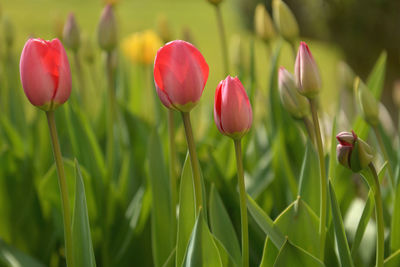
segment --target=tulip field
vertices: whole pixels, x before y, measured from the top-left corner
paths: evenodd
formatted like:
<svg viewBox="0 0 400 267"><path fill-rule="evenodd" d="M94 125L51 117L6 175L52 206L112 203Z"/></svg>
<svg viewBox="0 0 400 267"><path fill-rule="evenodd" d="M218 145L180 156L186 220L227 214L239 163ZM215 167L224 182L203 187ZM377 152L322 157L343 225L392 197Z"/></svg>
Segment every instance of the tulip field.
<svg viewBox="0 0 400 267"><path fill-rule="evenodd" d="M34 13L34 4L26 0L15 0L0 6L0 193L0 267L74 267L113 266L200 267L237 266L315 267L358 266L400 267L400 140L397 109L383 104L382 97L388 91L387 80L390 55L383 47L366 76L352 69L340 49L333 44L305 37L296 13L285 0L260 1L250 8L252 30L240 25L232 8L234 0L164 0L150 13L152 1L140 4L125 0L56 2L41 0L37 3L50 10L59 6L52 19ZM400 86L393 88L393 101L400 109ZM315 12L306 4L303 11ZM136 11L139 17L129 20Z"/></svg>

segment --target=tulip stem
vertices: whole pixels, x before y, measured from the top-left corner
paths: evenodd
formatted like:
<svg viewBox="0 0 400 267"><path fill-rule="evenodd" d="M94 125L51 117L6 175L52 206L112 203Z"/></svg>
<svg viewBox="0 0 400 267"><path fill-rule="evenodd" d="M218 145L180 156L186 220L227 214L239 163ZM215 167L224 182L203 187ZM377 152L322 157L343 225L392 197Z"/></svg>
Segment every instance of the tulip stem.
<svg viewBox="0 0 400 267"><path fill-rule="evenodd" d="M315 144L315 138L314 134L315 136L313 129L313 125L309 118L308 117L304 117L303 120L305 127L310 139L312 144Z"/></svg>
<svg viewBox="0 0 400 267"><path fill-rule="evenodd" d="M224 69L225 75L228 75L229 73L229 67L228 50L228 46L227 46L225 30L223 21L221 9L219 4L215 5L217 21L218 25L219 33L221 42L222 56L223 54Z"/></svg>
<svg viewBox="0 0 400 267"><path fill-rule="evenodd" d="M242 250L242 267L249 267L249 251L248 228L247 208L246 199L246 194L244 176L242 157L241 139L235 139L234 141L236 157L237 168L238 180L239 189L240 203L241 218Z"/></svg>
<svg viewBox="0 0 400 267"><path fill-rule="evenodd" d="M320 222L319 226L320 242L320 258L322 262L324 259L325 242L326 234L325 228L326 226L326 204L327 184L325 164L323 149L321 133L320 128L315 99L309 99L310 105L313 121L318 152L320 169Z"/></svg>
<svg viewBox="0 0 400 267"><path fill-rule="evenodd" d="M200 168L197 155L193 134L190 118L190 113L188 112L181 112L184 125L187 143L191 162L193 178L195 195L196 203L196 215L198 215L202 206L202 188L200 172Z"/></svg>
<svg viewBox="0 0 400 267"><path fill-rule="evenodd" d="M384 144L382 137L377 126L374 126L372 127L378 142L380 147L381 152L383 155L385 161L387 161L388 166L388 170L391 182L392 188L393 192L395 188L395 181L393 171L391 167L391 163L390 163L388 155L386 150Z"/></svg>
<svg viewBox="0 0 400 267"><path fill-rule="evenodd" d="M375 183L375 188L374 192L375 200L376 220L377 224L377 241L376 262L376 266L379 267L383 267L384 265L384 228L383 209L382 198L380 190L380 184L378 176L375 168L372 162L369 165L370 170L373 175Z"/></svg>
<svg viewBox="0 0 400 267"><path fill-rule="evenodd" d="M56 165L58 177L59 187L61 195L63 216L64 229L66 257L67 265L69 267L73 267L72 246L71 219L70 207L68 197L68 191L63 164L61 151L59 143L54 115L54 111L47 111L46 114L51 137L54 157Z"/></svg>
<svg viewBox="0 0 400 267"><path fill-rule="evenodd" d="M175 140L174 117L174 111L170 109L168 109L168 121L169 143L169 154L170 166L169 170L170 176L171 198L172 215L174 231L176 228L176 215L177 195L177 183L176 178L177 180L175 168L176 164L176 153ZM175 233L175 231L171 232ZM175 234L173 234L174 236L175 238Z"/></svg>

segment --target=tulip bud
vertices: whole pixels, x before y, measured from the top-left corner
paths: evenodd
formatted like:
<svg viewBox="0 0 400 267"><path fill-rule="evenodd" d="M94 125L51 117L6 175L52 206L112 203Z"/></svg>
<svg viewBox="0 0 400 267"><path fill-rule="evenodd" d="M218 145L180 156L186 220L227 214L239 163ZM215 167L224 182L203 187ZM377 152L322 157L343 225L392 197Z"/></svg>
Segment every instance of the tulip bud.
<svg viewBox="0 0 400 267"><path fill-rule="evenodd" d="M366 142L361 139L353 132L343 132L339 133L336 137L339 142L337 146L337 156L339 163L355 172L358 172L366 168L372 161L373 157L373 153L372 149Z"/></svg>
<svg viewBox="0 0 400 267"><path fill-rule="evenodd" d="M13 45L15 36L15 31L14 26L11 21L8 17L4 17L3 25L4 29L4 33L3 31L5 42L7 47L11 47Z"/></svg>
<svg viewBox="0 0 400 267"><path fill-rule="evenodd" d="M298 24L295 17L287 5L281 0L273 0L272 4L273 8L273 19L277 28L279 31L281 36L289 42L294 43L299 35L299 29Z"/></svg>
<svg viewBox="0 0 400 267"><path fill-rule="evenodd" d="M75 17L73 13L70 13L64 27L63 34L63 41L66 47L70 49L75 52L77 52L80 46L80 33Z"/></svg>
<svg viewBox="0 0 400 267"><path fill-rule="evenodd" d="M379 103L372 93L360 79L358 76L355 80L354 87L355 88L358 101L362 114L364 118L367 122L368 123L373 126L377 126L379 123Z"/></svg>
<svg viewBox="0 0 400 267"><path fill-rule="evenodd" d="M111 51L116 47L117 43L117 29L116 20L113 9L112 5L108 4L104 9L102 14L100 20L98 27L98 41L100 48L106 51Z"/></svg>
<svg viewBox="0 0 400 267"><path fill-rule="evenodd" d="M269 42L272 38L274 38L276 34L275 31L271 18L264 5L260 3L256 7L255 11L254 20L255 31L258 37L265 41L265 42Z"/></svg>
<svg viewBox="0 0 400 267"><path fill-rule="evenodd" d="M355 77L355 75L353 71L348 64L343 61L340 61L338 65L338 70L339 78L338 76L340 87L348 91L352 91Z"/></svg>
<svg viewBox="0 0 400 267"><path fill-rule="evenodd" d="M154 63L154 79L157 93L161 101L166 107L178 110L184 112L189 112L197 103L201 96L208 78L209 72L209 67L199 50L191 44L180 40L175 40L167 44L158 50Z"/></svg>
<svg viewBox="0 0 400 267"><path fill-rule="evenodd" d="M292 116L298 119L304 118L308 113L309 108L307 99L303 96L298 93L296 85L292 74L288 72L284 67L280 67L278 77L280 98L283 106Z"/></svg>
<svg viewBox="0 0 400 267"><path fill-rule="evenodd" d="M217 6L218 5L223 1L221 0L207 0L208 2L212 4Z"/></svg>
<svg viewBox="0 0 400 267"><path fill-rule="evenodd" d="M315 61L306 43L301 41L296 59L295 66L295 74L296 84L300 93L308 98L314 98L318 94L321 87L321 81L319 72Z"/></svg>
<svg viewBox="0 0 400 267"><path fill-rule="evenodd" d="M223 134L235 139L239 139L245 135L250 130L252 123L252 109L246 92L241 82L237 77L233 78L231 76L227 76L227 78L219 83L215 93L214 112L214 119L218 129Z"/></svg>
<svg viewBox="0 0 400 267"><path fill-rule="evenodd" d="M398 107L396 108L400 108L400 80L396 80L394 84L393 91L393 100L395 104Z"/></svg>
<svg viewBox="0 0 400 267"><path fill-rule="evenodd" d="M27 97L32 104L46 111L53 110L60 105L67 101L70 95L71 87L71 78L69 62L64 48L58 38L51 41L47 41L40 39L29 39L26 43L21 54L20 65L20 76L23 88Z"/></svg>
<svg viewBox="0 0 400 267"><path fill-rule="evenodd" d="M171 31L167 17L164 15L160 15L158 18L157 22L157 26L159 35L163 41L165 43L169 42L172 40L172 36Z"/></svg>

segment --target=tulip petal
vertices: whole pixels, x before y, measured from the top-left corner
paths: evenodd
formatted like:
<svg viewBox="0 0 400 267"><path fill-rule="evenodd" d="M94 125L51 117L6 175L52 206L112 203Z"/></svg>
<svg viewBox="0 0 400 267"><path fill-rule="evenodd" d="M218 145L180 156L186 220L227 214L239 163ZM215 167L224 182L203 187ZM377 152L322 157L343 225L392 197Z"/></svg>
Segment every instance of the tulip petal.
<svg viewBox="0 0 400 267"><path fill-rule="evenodd" d="M50 42L50 47L58 52L58 58L56 59L59 63L58 68L58 84L53 98L53 102L58 105L63 103L67 101L70 95L71 89L71 76L70 67L66 52L61 43L58 39L55 39Z"/></svg>
<svg viewBox="0 0 400 267"><path fill-rule="evenodd" d="M215 93L214 113L214 120L218 129L221 133L225 133L224 132L221 121L221 90L223 83L223 81L221 81L218 86Z"/></svg>

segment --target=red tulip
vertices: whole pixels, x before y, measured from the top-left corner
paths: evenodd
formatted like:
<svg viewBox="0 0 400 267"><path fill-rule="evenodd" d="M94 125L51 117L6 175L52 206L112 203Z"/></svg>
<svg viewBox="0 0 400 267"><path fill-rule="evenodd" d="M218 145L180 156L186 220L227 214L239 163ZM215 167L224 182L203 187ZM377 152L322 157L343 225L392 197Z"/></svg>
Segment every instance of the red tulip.
<svg viewBox="0 0 400 267"><path fill-rule="evenodd" d="M233 78L228 75L226 79L220 82L216 90L214 108L214 120L220 132L235 139L238 139L245 135L250 129L252 122L252 109L246 92L241 82L237 77Z"/></svg>
<svg viewBox="0 0 400 267"><path fill-rule="evenodd" d="M26 43L23 49L20 61L20 75L23 88L27 97L32 104L46 111L52 110L67 101L70 95L71 87L71 80L70 67L66 53L61 43L57 38L51 41L47 41L40 39L29 39Z"/></svg>
<svg viewBox="0 0 400 267"><path fill-rule="evenodd" d="M201 96L208 78L209 68L204 58L198 49L191 44L187 42L179 40L175 40L166 44L166 45L159 49L155 58L154 67L154 79L157 92L162 103L168 108L172 108L184 112L189 112L197 103Z"/></svg>

